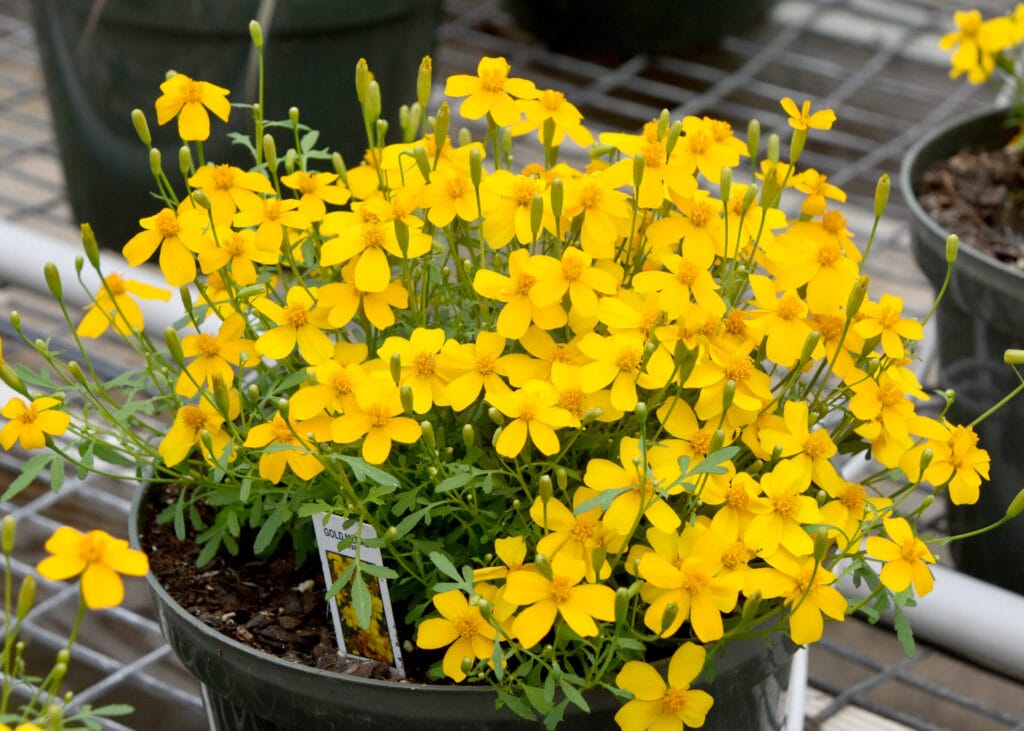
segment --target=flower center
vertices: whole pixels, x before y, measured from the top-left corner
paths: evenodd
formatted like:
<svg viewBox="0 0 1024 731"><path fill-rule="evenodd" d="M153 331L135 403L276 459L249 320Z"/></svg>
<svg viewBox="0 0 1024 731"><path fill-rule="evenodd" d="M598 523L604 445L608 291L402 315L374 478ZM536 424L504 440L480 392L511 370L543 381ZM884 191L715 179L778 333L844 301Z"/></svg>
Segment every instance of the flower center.
<svg viewBox="0 0 1024 731"><path fill-rule="evenodd" d="M329 382L330 387L337 396L345 396L351 394L353 385L352 381L347 372L341 371L332 375Z"/></svg>
<svg viewBox="0 0 1024 731"><path fill-rule="evenodd" d="M916 539L912 539L903 543L900 550L901 558L909 562L914 562L920 560L925 554L924 546Z"/></svg>
<svg viewBox="0 0 1024 731"><path fill-rule="evenodd" d="M101 561L103 557L104 542L101 537L90 532L86 534L79 546L79 557L88 563L93 564Z"/></svg>
<svg viewBox="0 0 1024 731"><path fill-rule="evenodd" d="M211 177L216 188L222 190L228 190L234 186L234 181L236 174L235 170L230 165L224 164L219 164L213 169Z"/></svg>
<svg viewBox="0 0 1024 731"><path fill-rule="evenodd" d="M692 287L696 280L699 274L699 268L690 261L685 259L680 262L676 272L676 279L682 284L688 287Z"/></svg>
<svg viewBox="0 0 1024 731"><path fill-rule="evenodd" d="M491 354L479 354L476 359L476 370L482 375L491 375L494 371L496 360L495 356Z"/></svg>
<svg viewBox="0 0 1024 731"><path fill-rule="evenodd" d="M290 444L296 442L295 437L289 425L283 419L276 419L272 424L273 442Z"/></svg>
<svg viewBox="0 0 1024 731"><path fill-rule="evenodd" d="M698 454L703 455L707 455L711 443L712 435L701 428L690 437L690 443L694 451Z"/></svg>
<svg viewBox="0 0 1024 731"><path fill-rule="evenodd" d="M484 70L480 73L481 87L484 91L491 93L502 92L507 80L507 71L500 68L489 68Z"/></svg>
<svg viewBox="0 0 1024 731"><path fill-rule="evenodd" d="M662 700L662 705L665 710L671 713L678 715L685 711L687 704L687 690L670 687L666 690Z"/></svg>
<svg viewBox="0 0 1024 731"><path fill-rule="evenodd" d="M290 304L284 310L283 322L289 326L297 328L306 325L308 321L308 311L304 305L298 304Z"/></svg>
<svg viewBox="0 0 1024 731"><path fill-rule="evenodd" d="M550 592L556 603L563 603L567 601L571 598L573 585L568 577L560 576L555 576L551 582L550 587Z"/></svg>
<svg viewBox="0 0 1024 731"><path fill-rule="evenodd" d="M554 112L558 110L565 101L564 93L553 90L546 90L541 93L539 100L540 104L549 112Z"/></svg>
<svg viewBox="0 0 1024 731"><path fill-rule="evenodd" d="M577 417L581 416L583 412L584 400L584 394L580 389L563 391L559 396L557 405Z"/></svg>
<svg viewBox="0 0 1024 731"><path fill-rule="evenodd" d="M753 365L751 360L747 355L734 357L724 368L724 374L726 378L739 384L744 382L752 375L753 369Z"/></svg>
<svg viewBox="0 0 1024 731"><path fill-rule="evenodd" d="M729 139L732 135L732 130L731 126L728 122L721 120L715 120L713 119L708 121L707 128L711 133L716 142L723 142Z"/></svg>
<svg viewBox="0 0 1024 731"><path fill-rule="evenodd" d="M710 583L707 573L698 565L691 563L682 570L681 585L683 589L691 594L700 594L706 591Z"/></svg>
<svg viewBox="0 0 1024 731"><path fill-rule="evenodd" d="M879 400L881 401L883 408L893 407L899 404L903 401L903 392L897 384L889 382L881 386L879 392Z"/></svg>
<svg viewBox="0 0 1024 731"><path fill-rule="evenodd" d="M745 316L742 310L737 308L730 311L723 320L723 325L727 334L734 335L741 335L746 331L745 320Z"/></svg>
<svg viewBox="0 0 1024 731"><path fill-rule="evenodd" d="M832 315L815 315L815 320L819 331L824 341L829 342L835 341L841 334L845 324L844 319L838 316Z"/></svg>
<svg viewBox="0 0 1024 731"><path fill-rule="evenodd" d="M656 141L645 144L641 152L644 162L645 168L657 169L661 167L664 161L664 147L660 142Z"/></svg>
<svg viewBox="0 0 1024 731"><path fill-rule="evenodd" d="M536 283L536 279L531 275L524 273L520 273L515 276L514 283L514 293L517 295L527 295L529 291L534 285Z"/></svg>
<svg viewBox="0 0 1024 731"><path fill-rule="evenodd" d="M602 200L602 192L600 186L590 181L585 186L580 193L580 205L586 210L597 208L600 204Z"/></svg>
<svg viewBox="0 0 1024 731"><path fill-rule="evenodd" d="M745 509L749 505L750 498L743 485L733 481L730 486L726 494L726 501L730 507L739 510Z"/></svg>
<svg viewBox="0 0 1024 731"><path fill-rule="evenodd" d="M105 282L111 293L115 297L122 295L126 293L126 287L124 279L119 275L115 273L105 276Z"/></svg>
<svg viewBox="0 0 1024 731"><path fill-rule="evenodd" d="M155 223L155 228L162 238L171 238L177 236L179 232L179 225L175 213L169 209L163 209L157 215Z"/></svg>
<svg viewBox="0 0 1024 731"><path fill-rule="evenodd" d="M367 248L383 248L385 241L385 236L382 226L375 222L365 224L362 233L363 244Z"/></svg>
<svg viewBox="0 0 1024 731"><path fill-rule="evenodd" d="M639 367L642 360L642 350L638 348L628 346L620 349L615 362L620 371L630 373L636 371Z"/></svg>
<svg viewBox="0 0 1024 731"><path fill-rule="evenodd" d="M234 232L223 240L223 247L229 254L233 258L242 256L247 252L246 242L243 236L239 232Z"/></svg>
<svg viewBox="0 0 1024 731"><path fill-rule="evenodd" d="M735 569L747 563L753 555L743 542L738 541L731 544L722 555L722 561L725 568L730 569Z"/></svg>
<svg viewBox="0 0 1024 731"><path fill-rule="evenodd" d="M528 423L535 417L537 409L536 405L531 403L524 403L519 406L517 417Z"/></svg>
<svg viewBox="0 0 1024 731"><path fill-rule="evenodd" d="M562 270L564 278L571 282L579 279L582 275L585 269L584 262L577 256L570 255L562 260Z"/></svg>
<svg viewBox="0 0 1024 731"><path fill-rule="evenodd" d="M375 427L379 428L387 425L390 419L390 413L386 406L378 403L379 404L372 404L365 412L370 422L371 427Z"/></svg>
<svg viewBox="0 0 1024 731"><path fill-rule="evenodd" d="M31 425L36 419L37 415L33 405L31 405L17 416L18 421L25 425Z"/></svg>
<svg viewBox="0 0 1024 731"><path fill-rule="evenodd" d="M194 80L190 80L183 85L181 92L185 103L198 103L202 101L203 95L203 90L200 82Z"/></svg>
<svg viewBox="0 0 1024 731"><path fill-rule="evenodd" d="M831 457L835 450L835 448L828 434L823 430L816 430L808 435L802 446L805 453L813 459L817 459Z"/></svg>
<svg viewBox="0 0 1024 731"><path fill-rule="evenodd" d="M845 230L846 226L846 220L839 211L829 211L823 216L822 225L825 230L832 234L838 234Z"/></svg>
<svg viewBox="0 0 1024 731"><path fill-rule="evenodd" d="M180 416L181 420L189 430L195 434L206 427L206 417L200 408L194 405L187 405L181 408Z"/></svg>
<svg viewBox="0 0 1024 731"><path fill-rule="evenodd" d="M586 542L592 538L594 531L594 523L590 521L581 519L576 521L572 532L575 539L581 542Z"/></svg>
<svg viewBox="0 0 1024 731"><path fill-rule="evenodd" d="M835 243L830 241L822 243L819 247L817 260L820 267L827 267L832 265L842 259L842 253L840 247Z"/></svg>
<svg viewBox="0 0 1024 731"><path fill-rule="evenodd" d="M467 181L461 177L451 177L446 182L445 189L447 196L454 200L461 198L466 193L469 188Z"/></svg>
<svg viewBox="0 0 1024 731"><path fill-rule="evenodd" d="M220 347L215 337L206 333L200 333L195 342L197 351L203 356L210 357L219 355Z"/></svg>
<svg viewBox="0 0 1024 731"><path fill-rule="evenodd" d="M780 319L788 321L797 319L801 316L803 309L803 302L798 295L794 293L790 293L783 296L778 305L777 314Z"/></svg>
<svg viewBox="0 0 1024 731"><path fill-rule="evenodd" d="M704 130L696 130L686 136L690 151L696 155L700 155L706 152L711 147L712 139Z"/></svg>
<svg viewBox="0 0 1024 731"><path fill-rule="evenodd" d="M701 202L694 205L688 216L694 225L700 227L706 227L715 217L715 211L709 204Z"/></svg>
<svg viewBox="0 0 1024 731"><path fill-rule="evenodd" d="M783 518L789 518L794 519L798 512L798 504L795 496L786 494L773 497L773 504L774 512Z"/></svg>
<svg viewBox="0 0 1024 731"><path fill-rule="evenodd" d="M461 614L454 623L457 631L460 637L466 639L474 637L478 632L479 623L478 622L478 617L475 612L468 611Z"/></svg>
<svg viewBox="0 0 1024 731"><path fill-rule="evenodd" d="M862 514L866 505L866 492L862 485L858 484L849 484L839 498L842 505L855 514Z"/></svg>
<svg viewBox="0 0 1024 731"><path fill-rule="evenodd" d="M427 352L420 352L414 358L413 365L418 375L427 378L431 377L434 373L435 369L435 356Z"/></svg>
<svg viewBox="0 0 1024 731"><path fill-rule="evenodd" d="M511 196L519 207L531 207L534 196L538 193L538 186L536 182L528 178L522 177L518 177L513 184Z"/></svg>

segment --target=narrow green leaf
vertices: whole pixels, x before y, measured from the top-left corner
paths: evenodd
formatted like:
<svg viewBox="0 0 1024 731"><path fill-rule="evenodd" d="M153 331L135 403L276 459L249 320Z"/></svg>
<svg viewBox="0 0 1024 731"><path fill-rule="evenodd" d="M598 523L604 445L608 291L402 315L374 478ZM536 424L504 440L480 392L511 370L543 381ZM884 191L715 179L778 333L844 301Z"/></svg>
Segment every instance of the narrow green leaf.
<svg viewBox="0 0 1024 731"><path fill-rule="evenodd" d="M368 587L360 572L356 572L352 583L351 598L357 621L360 627L365 630L369 628L372 617L372 598Z"/></svg>
<svg viewBox="0 0 1024 731"><path fill-rule="evenodd" d="M29 459L23 464L21 474L13 481L0 499L3 501L8 501L17 495L30 485L37 477L47 464L54 460L60 458L48 452L35 455Z"/></svg>
<svg viewBox="0 0 1024 731"><path fill-rule="evenodd" d="M896 630L897 636L905 652L908 657L913 657L915 653L916 648L912 630L909 622L901 606L897 603L894 607L894 626Z"/></svg>
<svg viewBox="0 0 1024 731"><path fill-rule="evenodd" d="M559 687L569 701L586 712L590 711L589 705L583 696L577 688L564 680L559 685Z"/></svg>
<svg viewBox="0 0 1024 731"><path fill-rule="evenodd" d="M461 574L456 569L448 557L438 552L434 551L429 554L429 558L442 573L458 582L462 582L463 578Z"/></svg>

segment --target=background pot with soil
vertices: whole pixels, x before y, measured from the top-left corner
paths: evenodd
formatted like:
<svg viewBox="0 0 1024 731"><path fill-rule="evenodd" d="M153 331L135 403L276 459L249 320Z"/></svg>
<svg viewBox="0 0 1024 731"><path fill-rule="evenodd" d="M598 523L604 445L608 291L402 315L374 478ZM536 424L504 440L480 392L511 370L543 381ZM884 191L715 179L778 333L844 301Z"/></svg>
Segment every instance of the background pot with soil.
<svg viewBox="0 0 1024 731"><path fill-rule="evenodd" d="M967 424L1020 384L1013 371L1003 363L1003 352L1024 343L1024 271L1022 267L1020 197L1024 187L1024 177L1019 156L1001 151L1014 132L1006 125L1007 109L999 108L957 119L928 134L908 151L901 166L900 185L911 214L912 245L916 262L937 291L946 276L945 242L950 233L958 234L961 244L948 289L937 311L939 386L956 390L956 400L950 412L950 420ZM977 426L981 446L991 454L991 482L983 485L979 503L950 510L950 532L955 534L980 528L1000 518L1024 481L1024 401L1016 399ZM1024 529L1011 523L982 536L953 544L953 556L962 571L1024 594L1024 575L1009 557L1024 555Z"/></svg>

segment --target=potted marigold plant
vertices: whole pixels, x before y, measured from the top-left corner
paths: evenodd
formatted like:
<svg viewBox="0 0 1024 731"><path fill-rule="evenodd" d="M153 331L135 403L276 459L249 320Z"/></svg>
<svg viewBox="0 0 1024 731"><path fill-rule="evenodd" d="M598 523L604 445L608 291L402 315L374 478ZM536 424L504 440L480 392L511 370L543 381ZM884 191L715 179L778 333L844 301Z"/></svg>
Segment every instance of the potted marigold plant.
<svg viewBox="0 0 1024 731"><path fill-rule="evenodd" d="M482 141L454 129L448 102L393 144L380 114L380 89L365 63L355 73L369 148L362 164L347 168L300 126L298 113L247 142L255 162L247 169L205 162L191 145L181 176L154 166L161 202L122 251L130 267L157 256L167 290L139 286L129 274L108 271L85 316L66 312L77 353L31 342L47 366L40 371L6 362L0 374L20 394L2 408L12 434L36 428L48 448L29 460L26 471L66 462L84 472L126 468L143 482L131 530L153 565L152 587L167 640L204 684L219 725L231 728L501 728L587 716L587 726L777 728L786 663L793 646L818 641L825 621L891 608L904 626L903 608L931 590L936 537L919 534L920 491L971 503L982 490L989 460L969 427L915 413L926 398L910 366L923 331L893 294L870 297L862 257L835 202L844 196L818 171L798 167L809 132L831 128L835 114L783 99L793 134L786 160L774 135L763 152L756 121L743 140L722 120L661 115L638 132L591 133L569 99L514 75L505 58L485 57L474 73L448 77L443 90L463 117L487 125ZM154 104L162 120L172 108L185 140L206 129L210 85L171 78ZM89 340L107 330L124 336L141 363L107 382L92 369ZM136 299L173 296L181 318L156 341L145 331ZM508 151L515 135L538 136L545 161L515 164ZM872 595L852 606L835 587L840 573L868 583ZM590 145L591 163L583 170L558 161L561 144ZM101 269L96 240L86 227L80 267ZM858 482L847 478L844 462L872 458L878 467ZM430 99L430 63L422 64L416 86L421 107ZM327 605L343 632L322 643ZM49 266L46 281L61 304L64 284ZM145 113L132 115L142 142L151 140ZM880 217L890 188L882 178L874 206ZM800 205L792 218L780 207L784 198ZM1018 498L1000 521L1021 511Z"/></svg>
<svg viewBox="0 0 1024 731"><path fill-rule="evenodd" d="M1018 5L1012 14L985 19L976 9L954 13L955 29L942 38L941 45L951 52L951 78L966 77L973 85L993 81L1003 88L998 106L954 119L929 132L905 155L901 173L901 189L910 209L915 259L936 290L948 291L937 308L939 379L942 386L951 388L958 394L949 412L952 418L969 422L1018 383L1018 378L1001 363L1004 350L1017 344L1024 324L1024 272L1020 269L1024 259L1020 210L1022 178L1020 125L1024 117L1021 46L1024 35L1024 5ZM1017 490L1024 463L1018 447L1024 415L1021 401L1017 401L977 426L991 459L991 485L975 504L950 512L950 525L956 533L990 524ZM1024 550L1024 534L1013 526L1005 526L974 541L955 544L953 556L964 571L1018 592L1024 592L1024 577L1007 565L1003 557ZM960 239L957 266L948 271L945 241L953 233Z"/></svg>

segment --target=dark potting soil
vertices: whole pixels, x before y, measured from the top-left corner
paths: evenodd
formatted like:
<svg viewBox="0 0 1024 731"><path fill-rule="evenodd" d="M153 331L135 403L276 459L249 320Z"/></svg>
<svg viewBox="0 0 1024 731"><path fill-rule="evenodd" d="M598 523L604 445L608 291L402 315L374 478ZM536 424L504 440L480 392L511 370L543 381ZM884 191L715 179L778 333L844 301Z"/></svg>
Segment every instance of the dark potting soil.
<svg viewBox="0 0 1024 731"><path fill-rule="evenodd" d="M280 555L265 559L242 555L234 557L223 552L201 568L196 566L199 549L193 541L178 541L171 524L157 525L154 514L174 500L169 492L158 501L157 510L143 518L140 531L143 548L148 555L152 574L173 599L190 614L224 635L251 647L293 662L346 674L387 680L389 667L383 663L351 657L339 652L325 595L326 589L319 561L314 557L297 568L292 551L279 550Z"/></svg>
<svg viewBox="0 0 1024 731"><path fill-rule="evenodd" d="M1024 165L1019 154L1002 149L992 150L964 150L947 160L935 163L922 176L917 189L918 199L924 211L945 229L958 235L961 242L1005 263L1024 268Z"/></svg>

